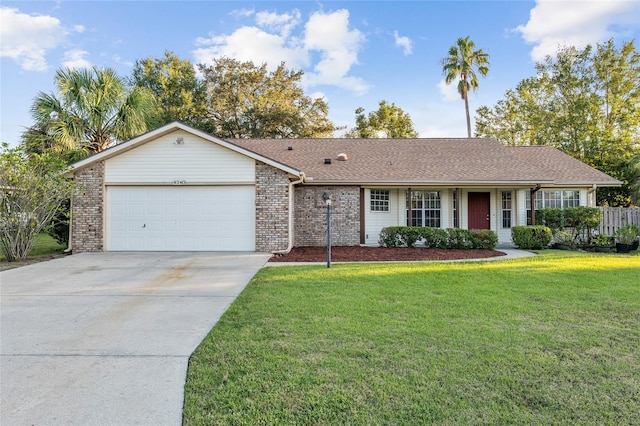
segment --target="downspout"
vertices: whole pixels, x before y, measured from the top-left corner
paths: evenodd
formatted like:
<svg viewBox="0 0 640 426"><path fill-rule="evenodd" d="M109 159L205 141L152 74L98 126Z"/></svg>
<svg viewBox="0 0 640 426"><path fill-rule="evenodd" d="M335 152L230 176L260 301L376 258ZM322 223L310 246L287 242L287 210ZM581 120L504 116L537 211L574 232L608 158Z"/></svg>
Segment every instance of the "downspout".
<svg viewBox="0 0 640 426"><path fill-rule="evenodd" d="M588 190L587 192L589 196L589 198L587 201L589 207L594 207L597 205L596 192L597 186L596 184L592 184L592 189Z"/></svg>
<svg viewBox="0 0 640 426"><path fill-rule="evenodd" d="M290 252L293 246L294 234L294 209L293 211L294 203L294 197L293 186L304 182L305 178L304 173L301 173L299 180L289 182L289 204L288 233L289 235L287 248L283 250L273 251L272 254L286 254Z"/></svg>
<svg viewBox="0 0 640 426"><path fill-rule="evenodd" d="M74 195L73 193L70 200L69 209L69 228L68 243L68 247L62 252L66 254L68 253L72 253L73 247L72 249L73 239L72 241L73 233L73 219L74 215L73 214Z"/></svg>

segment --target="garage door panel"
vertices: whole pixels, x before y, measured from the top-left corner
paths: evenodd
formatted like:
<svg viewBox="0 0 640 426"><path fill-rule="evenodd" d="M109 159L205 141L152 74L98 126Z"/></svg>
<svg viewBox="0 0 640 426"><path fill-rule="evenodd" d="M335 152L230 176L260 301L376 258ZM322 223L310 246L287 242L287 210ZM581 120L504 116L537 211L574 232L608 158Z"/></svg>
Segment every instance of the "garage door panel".
<svg viewBox="0 0 640 426"><path fill-rule="evenodd" d="M253 186L241 186L163 187L121 186L107 187L107 213L106 218L107 250L140 251L255 251L255 191Z"/></svg>

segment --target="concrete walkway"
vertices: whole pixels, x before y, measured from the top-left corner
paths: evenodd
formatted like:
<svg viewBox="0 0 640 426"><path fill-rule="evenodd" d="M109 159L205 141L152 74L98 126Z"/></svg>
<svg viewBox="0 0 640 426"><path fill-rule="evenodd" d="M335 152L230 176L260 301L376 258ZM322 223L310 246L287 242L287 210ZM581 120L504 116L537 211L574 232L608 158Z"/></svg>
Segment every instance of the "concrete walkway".
<svg viewBox="0 0 640 426"><path fill-rule="evenodd" d="M189 356L257 271L267 262L270 255L251 253L85 253L5 271L0 274L0 425L181 425L185 377Z"/></svg>

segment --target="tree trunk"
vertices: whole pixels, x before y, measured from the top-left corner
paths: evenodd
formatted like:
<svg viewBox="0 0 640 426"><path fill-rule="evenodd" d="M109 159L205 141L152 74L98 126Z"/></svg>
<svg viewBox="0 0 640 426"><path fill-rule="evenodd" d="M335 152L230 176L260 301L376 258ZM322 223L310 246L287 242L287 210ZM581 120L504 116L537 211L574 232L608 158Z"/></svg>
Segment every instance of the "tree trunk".
<svg viewBox="0 0 640 426"><path fill-rule="evenodd" d="M471 129L470 116L468 98L468 91L465 91L464 94L465 110L466 114L467 130L468 137L471 138Z"/></svg>

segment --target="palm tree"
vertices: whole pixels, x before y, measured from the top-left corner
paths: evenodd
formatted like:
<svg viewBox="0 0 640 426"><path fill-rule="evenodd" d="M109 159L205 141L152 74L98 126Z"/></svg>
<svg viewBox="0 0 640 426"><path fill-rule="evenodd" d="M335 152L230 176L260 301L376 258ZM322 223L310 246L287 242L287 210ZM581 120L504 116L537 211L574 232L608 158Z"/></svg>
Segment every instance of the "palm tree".
<svg viewBox="0 0 640 426"><path fill-rule="evenodd" d="M120 78L113 69L95 67L91 69L58 69L55 78L55 84L59 97L41 92L35 97L31 110L35 124L23 134L24 144L34 149L38 146L49 147L59 152L65 152L81 150L88 154L96 153L122 141L136 136L149 130L149 123L155 107L153 95L146 89L138 87L129 88L124 79Z"/></svg>
<svg viewBox="0 0 640 426"><path fill-rule="evenodd" d="M485 53L482 49L474 50L476 44L468 37L458 39L456 45L450 47L447 57L442 59L443 71L446 84L450 84L459 77L458 87L458 91L465 102L465 106L468 137L471 137L471 128L468 98L469 89L476 91L478 87L478 79L474 67L483 78L489 72L489 54Z"/></svg>

